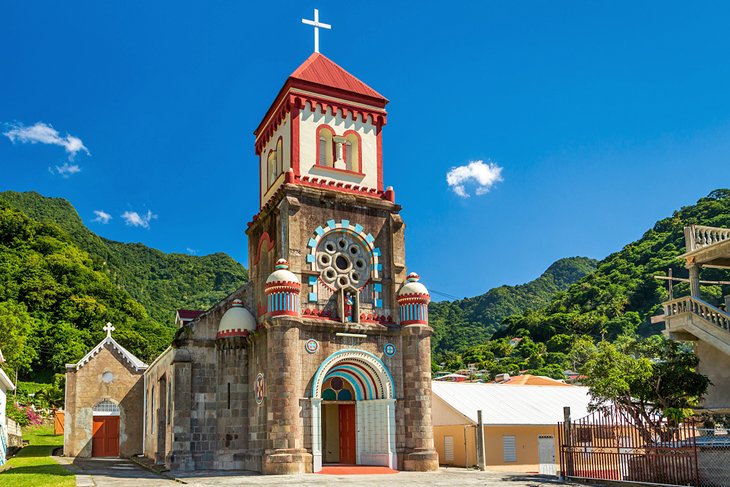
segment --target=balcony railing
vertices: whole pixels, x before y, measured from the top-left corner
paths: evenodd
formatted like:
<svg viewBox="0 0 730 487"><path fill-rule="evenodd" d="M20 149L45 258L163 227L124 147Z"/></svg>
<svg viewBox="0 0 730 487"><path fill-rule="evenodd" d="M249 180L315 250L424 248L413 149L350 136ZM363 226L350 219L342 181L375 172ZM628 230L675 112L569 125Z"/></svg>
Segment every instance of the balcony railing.
<svg viewBox="0 0 730 487"><path fill-rule="evenodd" d="M716 326L721 328L726 331L730 331L730 314L727 313L699 299L689 296L687 296L664 303L665 313L668 317L684 313L691 313L700 317Z"/></svg>
<svg viewBox="0 0 730 487"><path fill-rule="evenodd" d="M730 229L697 225L692 225L685 228L685 241L686 239L687 252L690 252L730 239Z"/></svg>

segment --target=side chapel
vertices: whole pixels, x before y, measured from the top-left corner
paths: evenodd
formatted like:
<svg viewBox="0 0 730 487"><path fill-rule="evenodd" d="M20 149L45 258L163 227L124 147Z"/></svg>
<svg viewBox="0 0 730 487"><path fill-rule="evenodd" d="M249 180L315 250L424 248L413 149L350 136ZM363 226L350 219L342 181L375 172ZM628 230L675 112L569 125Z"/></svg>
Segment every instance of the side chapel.
<svg viewBox="0 0 730 487"><path fill-rule="evenodd" d="M377 465L406 470L433 470L438 468L431 421L431 378L430 329L427 314L429 294L416 273L406 274L403 221L391 187L383 187L382 140L388 100L317 51L289 76L254 133L259 165L260 210L247 227L250 281L211 309L181 324L172 346L144 370L144 455L175 470L218 469L246 469L271 474L314 472L331 463Z"/></svg>

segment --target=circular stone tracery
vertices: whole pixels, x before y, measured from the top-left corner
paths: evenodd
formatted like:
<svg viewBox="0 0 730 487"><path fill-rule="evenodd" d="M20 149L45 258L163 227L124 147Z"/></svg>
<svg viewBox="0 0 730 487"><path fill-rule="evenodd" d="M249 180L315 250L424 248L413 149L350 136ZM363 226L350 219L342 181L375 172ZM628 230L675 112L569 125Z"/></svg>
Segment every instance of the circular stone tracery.
<svg viewBox="0 0 730 487"><path fill-rule="evenodd" d="M345 232L331 232L323 237L317 248L316 259L318 268L321 272L320 276L327 285L335 289L351 286L359 289L367 283L369 277L370 253L358 238Z"/></svg>

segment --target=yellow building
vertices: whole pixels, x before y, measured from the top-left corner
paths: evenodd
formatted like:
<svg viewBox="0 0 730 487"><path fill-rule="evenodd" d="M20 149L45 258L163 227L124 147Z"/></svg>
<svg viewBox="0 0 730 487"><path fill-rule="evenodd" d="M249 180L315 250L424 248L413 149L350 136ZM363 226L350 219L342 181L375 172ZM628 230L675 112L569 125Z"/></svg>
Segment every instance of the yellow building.
<svg viewBox="0 0 730 487"><path fill-rule="evenodd" d="M482 410L487 468L493 470L532 472L555 475L559 467L557 422L563 420L563 407L570 407L573 419L586 416L590 398L587 387L559 385L518 385L446 382L434 381L432 385L433 395L432 409L435 445L442 465L469 467L476 465L476 439L477 411Z"/></svg>

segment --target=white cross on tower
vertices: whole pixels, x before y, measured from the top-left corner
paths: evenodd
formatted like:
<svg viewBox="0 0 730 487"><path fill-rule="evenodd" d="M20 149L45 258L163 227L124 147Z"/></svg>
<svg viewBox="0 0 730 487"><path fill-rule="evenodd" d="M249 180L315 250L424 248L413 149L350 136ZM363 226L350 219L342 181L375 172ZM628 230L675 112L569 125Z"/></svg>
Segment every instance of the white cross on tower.
<svg viewBox="0 0 730 487"><path fill-rule="evenodd" d="M302 19L302 23L313 26L314 28L314 52L319 53L319 28L327 29L330 30L332 25L319 22L319 18L318 9L314 9L314 20Z"/></svg>
<svg viewBox="0 0 730 487"><path fill-rule="evenodd" d="M107 337L109 337L111 336L111 332L115 330L115 328L109 321L103 328L103 330L107 332Z"/></svg>

